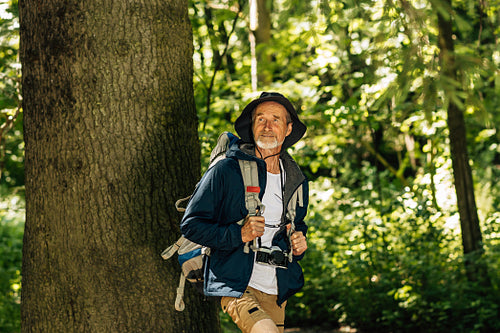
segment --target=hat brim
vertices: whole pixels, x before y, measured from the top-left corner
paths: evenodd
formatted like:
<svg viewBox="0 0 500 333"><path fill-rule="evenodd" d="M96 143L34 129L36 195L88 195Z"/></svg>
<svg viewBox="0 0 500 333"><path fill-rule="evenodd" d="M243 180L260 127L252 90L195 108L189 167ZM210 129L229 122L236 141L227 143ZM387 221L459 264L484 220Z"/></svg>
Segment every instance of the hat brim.
<svg viewBox="0 0 500 333"><path fill-rule="evenodd" d="M258 105L264 102L269 102L271 101L276 102L284 106L288 112L292 120L292 131L285 139L282 147L285 149L292 146L302 138L306 131L306 127L299 119L296 111L291 102L287 98L280 96L265 96L252 101L244 108L241 114L237 119L234 126L236 131L242 140L249 143L254 143L254 140L252 130L252 112Z"/></svg>

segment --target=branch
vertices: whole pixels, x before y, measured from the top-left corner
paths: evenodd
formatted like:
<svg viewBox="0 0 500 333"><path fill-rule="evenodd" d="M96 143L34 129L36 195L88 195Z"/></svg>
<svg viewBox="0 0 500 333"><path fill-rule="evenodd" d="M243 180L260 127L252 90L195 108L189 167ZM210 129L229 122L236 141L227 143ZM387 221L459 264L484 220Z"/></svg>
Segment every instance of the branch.
<svg viewBox="0 0 500 333"><path fill-rule="evenodd" d="M368 151L369 152L376 157L378 161L384 165L388 170L402 182L404 186L409 186L409 185L406 179L400 174L399 174L395 168L391 166L383 156L375 150L375 149L370 143L363 141L361 141L361 143Z"/></svg>
<svg viewBox="0 0 500 333"><path fill-rule="evenodd" d="M218 59L217 63L215 65L214 70L209 86L207 90L206 107L206 113L205 118L203 122L203 130L204 130L210 114L211 94L214 86L215 80L217 73L222 65L222 60L225 56L228 50L229 46L229 42L231 37L235 30L237 22L243 6L243 4L239 4L238 11L237 11L232 23L232 27L230 32L227 36L225 43L224 49L222 55Z"/></svg>

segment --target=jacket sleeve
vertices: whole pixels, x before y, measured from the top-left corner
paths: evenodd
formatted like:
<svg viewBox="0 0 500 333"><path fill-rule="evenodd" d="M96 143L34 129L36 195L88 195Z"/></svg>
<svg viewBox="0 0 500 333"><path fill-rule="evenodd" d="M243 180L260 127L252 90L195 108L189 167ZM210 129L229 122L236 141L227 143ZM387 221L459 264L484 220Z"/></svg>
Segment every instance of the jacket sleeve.
<svg viewBox="0 0 500 333"><path fill-rule="evenodd" d="M181 222L181 231L184 237L194 242L214 249L230 251L243 244L241 237L241 226L236 223L241 219L240 210L238 205L233 205L231 200L235 197L234 192L237 192L237 184L234 184L241 176L228 159L221 161L207 171L200 181L189 202L185 213Z"/></svg>

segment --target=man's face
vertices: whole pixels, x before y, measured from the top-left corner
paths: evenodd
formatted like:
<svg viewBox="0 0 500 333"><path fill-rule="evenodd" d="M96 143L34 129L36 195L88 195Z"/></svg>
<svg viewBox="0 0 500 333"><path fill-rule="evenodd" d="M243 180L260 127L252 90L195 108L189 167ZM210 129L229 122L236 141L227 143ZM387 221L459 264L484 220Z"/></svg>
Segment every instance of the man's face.
<svg viewBox="0 0 500 333"><path fill-rule="evenodd" d="M258 105L255 110L253 116L252 130L254 136L254 140L259 148L264 149L275 149L281 147L284 141L286 136L290 134L292 130L292 124L289 120L288 114L285 107L279 103L270 101L271 102L264 102Z"/></svg>

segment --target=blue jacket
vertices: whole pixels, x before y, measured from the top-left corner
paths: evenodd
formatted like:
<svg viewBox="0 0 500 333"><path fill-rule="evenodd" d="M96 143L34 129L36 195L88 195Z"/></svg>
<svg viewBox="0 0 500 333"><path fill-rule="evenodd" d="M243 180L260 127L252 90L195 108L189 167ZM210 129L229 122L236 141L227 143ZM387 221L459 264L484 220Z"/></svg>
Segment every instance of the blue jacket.
<svg viewBox="0 0 500 333"><path fill-rule="evenodd" d="M220 161L206 172L200 181L191 198L181 223L181 232L187 239L210 248L210 252L204 274L204 293L209 296L222 296L241 297L249 283L254 263L255 251L244 252L244 244L241 237L241 230L242 226L237 223L246 217L248 213L245 204L245 194L238 159L255 160L258 166L259 182L261 190L259 195L261 200L266 186L267 173L265 161L254 156L254 146L240 141L230 147L226 154L227 158ZM304 207L297 206L295 221L296 231L302 231L305 236L308 228L304 222L307 211L308 201L308 184L306 178L292 158L288 153L282 152L281 157L286 176L284 198L286 205L295 191L302 184ZM303 258L303 254L289 263L287 269L280 268L276 269L278 285L278 304L280 305L291 296L301 289L304 283L302 269L297 261ZM279 246L282 250L287 250L288 244L285 227L274 236L273 245Z"/></svg>

